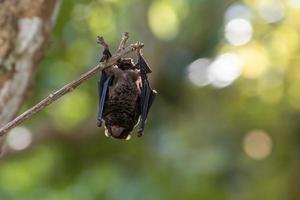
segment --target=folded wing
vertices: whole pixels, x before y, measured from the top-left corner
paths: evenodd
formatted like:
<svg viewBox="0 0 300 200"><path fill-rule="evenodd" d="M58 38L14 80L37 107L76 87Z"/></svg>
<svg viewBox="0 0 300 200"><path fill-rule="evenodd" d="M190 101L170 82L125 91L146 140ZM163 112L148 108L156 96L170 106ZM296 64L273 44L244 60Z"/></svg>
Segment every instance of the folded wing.
<svg viewBox="0 0 300 200"><path fill-rule="evenodd" d="M151 88L148 79L147 74L152 72L148 65L141 54L139 54L138 57L138 63L137 63L140 69L141 79L141 87L140 104L141 114L140 118L140 122L138 130L138 136L142 136L142 133L144 129L148 113L154 100L157 93L156 91Z"/></svg>

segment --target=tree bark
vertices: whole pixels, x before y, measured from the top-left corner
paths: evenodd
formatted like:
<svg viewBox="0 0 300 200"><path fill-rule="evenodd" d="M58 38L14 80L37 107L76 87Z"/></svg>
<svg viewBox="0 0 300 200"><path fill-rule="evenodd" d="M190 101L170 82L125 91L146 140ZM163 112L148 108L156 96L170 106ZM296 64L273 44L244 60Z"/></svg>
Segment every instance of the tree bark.
<svg viewBox="0 0 300 200"><path fill-rule="evenodd" d="M21 106L26 96L26 92L30 86L38 65L48 45L51 30L54 24L61 0L0 0L0 126L2 126L10 121L14 117ZM3 136L0 140L0 149L2 149L3 143L5 138Z"/></svg>

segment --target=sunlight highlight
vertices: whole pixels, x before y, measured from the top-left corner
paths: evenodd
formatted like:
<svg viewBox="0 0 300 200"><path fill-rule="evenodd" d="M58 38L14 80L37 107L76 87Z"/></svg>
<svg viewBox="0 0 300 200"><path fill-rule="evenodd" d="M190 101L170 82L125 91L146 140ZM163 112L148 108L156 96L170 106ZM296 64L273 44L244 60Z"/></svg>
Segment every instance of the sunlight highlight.
<svg viewBox="0 0 300 200"><path fill-rule="evenodd" d="M280 2L282 1L274 0L265 0L263 1L259 1L258 8L259 13L263 20L267 23L275 23L283 19L285 15L285 10L283 4Z"/></svg>
<svg viewBox="0 0 300 200"><path fill-rule="evenodd" d="M261 160L265 159L271 154L272 148L272 141L268 133L263 130L253 130L249 132L248 132L245 137L243 143L243 148L246 154L251 158L255 160Z"/></svg>
<svg viewBox="0 0 300 200"><path fill-rule="evenodd" d="M243 61L243 66L242 73L243 77L251 79L253 79L261 77L267 71L269 64L268 52L266 50L260 43L251 43L245 47L238 50L237 53L242 61ZM256 62L254 64L253 60L254 61Z"/></svg>
<svg viewBox="0 0 300 200"><path fill-rule="evenodd" d="M227 53L220 55L210 66L208 70L208 76L209 80L214 87L221 88L225 87L233 83L239 76L241 72L242 62L239 57L235 54L231 53Z"/></svg>
<svg viewBox="0 0 300 200"><path fill-rule="evenodd" d="M300 0L288 0L287 2L290 7L295 8L300 8Z"/></svg>
<svg viewBox="0 0 300 200"><path fill-rule="evenodd" d="M208 78L208 68L211 62L211 60L207 58L200 58L191 63L188 67L187 72L188 78L191 82L197 86L202 87L208 85L210 82Z"/></svg>
<svg viewBox="0 0 300 200"><path fill-rule="evenodd" d="M23 150L27 148L32 142L32 133L27 129L23 127L19 127L12 129L10 133L8 134L7 139L7 143L10 148L14 150Z"/></svg>
<svg viewBox="0 0 300 200"><path fill-rule="evenodd" d="M230 44L234 46L239 46L243 45L247 43L251 40L252 36L253 30L251 22L245 19L237 18L238 19L233 19L228 22L225 27L225 37Z"/></svg>
<svg viewBox="0 0 300 200"><path fill-rule="evenodd" d="M235 3L231 5L230 5L227 9L224 16L225 23L227 23L232 20L235 19L239 18L241 19L245 19L249 21L251 20L252 16L252 15L249 9L246 5L239 3Z"/></svg>

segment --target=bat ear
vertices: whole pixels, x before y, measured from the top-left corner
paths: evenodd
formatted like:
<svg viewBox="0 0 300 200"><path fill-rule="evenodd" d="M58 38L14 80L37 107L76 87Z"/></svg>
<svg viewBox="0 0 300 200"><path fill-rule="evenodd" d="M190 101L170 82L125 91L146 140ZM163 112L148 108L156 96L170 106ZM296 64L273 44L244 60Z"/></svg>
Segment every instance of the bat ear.
<svg viewBox="0 0 300 200"><path fill-rule="evenodd" d="M105 125L105 132L104 133L106 137L110 137L111 135L109 132L109 131Z"/></svg>
<svg viewBox="0 0 300 200"><path fill-rule="evenodd" d="M126 138L126 140L130 140L131 138L131 133L129 133Z"/></svg>

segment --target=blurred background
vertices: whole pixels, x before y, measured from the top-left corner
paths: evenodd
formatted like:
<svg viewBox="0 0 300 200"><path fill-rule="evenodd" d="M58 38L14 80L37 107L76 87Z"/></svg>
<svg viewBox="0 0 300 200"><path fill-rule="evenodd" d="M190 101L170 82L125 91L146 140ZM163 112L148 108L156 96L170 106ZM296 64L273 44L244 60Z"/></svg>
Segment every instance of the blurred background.
<svg viewBox="0 0 300 200"><path fill-rule="evenodd" d="M246 0L242 1L224 0L152 0L141 1L133 0L81 0L75 1L63 0L48 52L40 64L29 98L20 112L32 106L50 93L76 78L96 64L101 57L102 48L95 43L96 35L102 35L110 45L112 52L116 49L123 31L130 32L129 44L140 40L145 43L144 54L153 71L149 80L159 94L149 115L144 136L140 138L134 137L129 141L122 141L105 138L103 128L96 127L97 109L97 84L100 74L11 131L7 139L7 150L0 161L0 200L25 200L42 199L46 200L143 199L160 199L263 200L300 200L300 134L300 64L300 0Z"/></svg>

